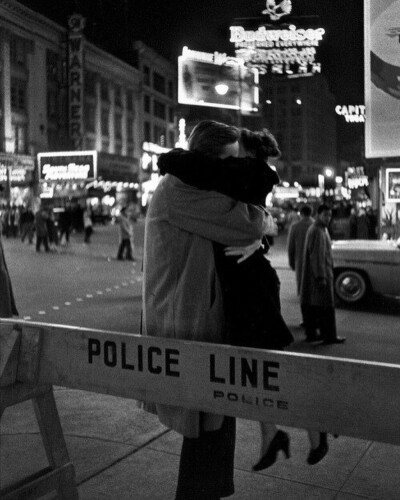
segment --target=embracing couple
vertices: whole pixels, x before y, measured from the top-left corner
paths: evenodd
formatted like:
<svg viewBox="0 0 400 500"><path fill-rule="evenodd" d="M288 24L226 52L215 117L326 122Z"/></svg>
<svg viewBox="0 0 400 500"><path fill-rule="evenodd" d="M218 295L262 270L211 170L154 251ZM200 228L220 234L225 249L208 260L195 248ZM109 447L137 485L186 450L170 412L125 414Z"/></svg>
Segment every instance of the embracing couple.
<svg viewBox="0 0 400 500"><path fill-rule="evenodd" d="M269 131L253 132L213 121L202 121L193 130L188 140L189 151L177 149L160 156L159 167L162 178L154 194L146 217L144 255L143 316L143 335L279 350L283 350L294 340L280 312L280 281L265 254L269 251L266 235L271 234L271 217L265 207L266 196L280 180L276 171L268 165L268 158L280 156L277 142ZM183 436L176 500L214 500L229 496L234 492L233 474L235 441L235 418L158 404L145 404L145 408L158 414L161 423ZM261 456L253 470L265 469L274 463L280 449L289 457L289 436L272 424L261 422ZM328 452L323 433L317 433L311 441L312 461L319 460Z"/></svg>

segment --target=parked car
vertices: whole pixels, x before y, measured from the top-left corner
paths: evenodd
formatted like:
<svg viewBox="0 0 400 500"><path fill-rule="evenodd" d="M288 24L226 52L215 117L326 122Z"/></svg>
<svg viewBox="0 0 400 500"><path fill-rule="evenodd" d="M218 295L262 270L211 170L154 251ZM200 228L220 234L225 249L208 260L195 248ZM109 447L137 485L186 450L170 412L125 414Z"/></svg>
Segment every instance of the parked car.
<svg viewBox="0 0 400 500"><path fill-rule="evenodd" d="M336 296L345 303L357 303L374 293L382 295L400 296L400 239L396 241L392 240L339 240L333 242L334 274L334 285Z"/></svg>

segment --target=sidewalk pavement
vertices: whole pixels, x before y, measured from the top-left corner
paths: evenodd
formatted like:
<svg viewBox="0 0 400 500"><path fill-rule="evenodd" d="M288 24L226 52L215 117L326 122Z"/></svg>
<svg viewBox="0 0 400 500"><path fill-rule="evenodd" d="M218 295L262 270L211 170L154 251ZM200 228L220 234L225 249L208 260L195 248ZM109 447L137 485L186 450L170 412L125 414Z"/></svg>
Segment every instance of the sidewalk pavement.
<svg viewBox="0 0 400 500"><path fill-rule="evenodd" d="M67 445L76 473L80 500L173 500L177 478L181 440L180 436L160 425L157 418L138 409L135 401L82 391L56 387L55 396ZM260 433L257 422L238 419L235 465L235 493L231 498L235 500L284 500L332 499L345 500L368 499L397 500L400 496L400 475L397 470L400 459L400 447L345 437L329 438L330 449L328 454L318 465L310 466L306 463L309 446L306 430L286 428L291 438L291 458L286 460L282 457L270 468L255 474L250 468L258 459ZM31 402L27 402L6 409L0 422L0 488L4 487L31 474L48 465ZM288 267L278 245L270 253L274 265ZM45 498L55 498L54 494Z"/></svg>

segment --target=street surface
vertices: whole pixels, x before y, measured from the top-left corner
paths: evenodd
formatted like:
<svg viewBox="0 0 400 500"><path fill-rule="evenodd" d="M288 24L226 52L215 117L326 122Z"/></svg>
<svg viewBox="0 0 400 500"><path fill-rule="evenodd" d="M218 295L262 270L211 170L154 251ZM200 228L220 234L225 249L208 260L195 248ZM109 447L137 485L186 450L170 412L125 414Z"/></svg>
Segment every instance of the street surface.
<svg viewBox="0 0 400 500"><path fill-rule="evenodd" d="M6 257L21 318L41 322L84 327L139 334L141 303L143 238L144 223L141 219L135 226L135 263L116 260L118 244L118 227L113 225L102 226L96 224L90 245L83 244L83 234L73 234L69 246L59 246L59 253L36 253L34 246L23 243L18 239L3 239ZM318 344L303 343L304 334L299 324L301 319L293 272L288 267L286 253L286 233L277 238L271 252L271 261L276 268L281 282L282 312L295 337L295 341L290 350L315 354L396 363L400 363L400 300L375 298L362 306L337 308L337 333L348 338L344 345L322 346Z"/></svg>

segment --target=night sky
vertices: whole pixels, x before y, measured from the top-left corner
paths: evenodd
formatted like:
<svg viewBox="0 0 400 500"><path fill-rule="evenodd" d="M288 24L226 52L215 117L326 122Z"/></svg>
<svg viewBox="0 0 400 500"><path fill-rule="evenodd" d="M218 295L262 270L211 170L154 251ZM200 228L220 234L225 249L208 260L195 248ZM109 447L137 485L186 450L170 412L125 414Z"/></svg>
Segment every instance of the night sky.
<svg viewBox="0 0 400 500"><path fill-rule="evenodd" d="M229 41L229 27L236 18L263 17L267 23L269 18L260 13L265 7L265 0L67 0L23 0L19 2L42 13L61 24L65 25L67 16L74 10L79 11L87 17L86 36L97 44L123 58L129 59L129 42L140 39L168 58L175 60L185 45L194 50L210 52L216 51L234 54L233 46ZM363 0L292 0L294 16L318 15L326 33L320 52L323 73L328 79L331 89L341 104L359 104L363 102ZM286 16L285 21L290 23L290 18Z"/></svg>

